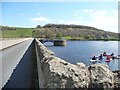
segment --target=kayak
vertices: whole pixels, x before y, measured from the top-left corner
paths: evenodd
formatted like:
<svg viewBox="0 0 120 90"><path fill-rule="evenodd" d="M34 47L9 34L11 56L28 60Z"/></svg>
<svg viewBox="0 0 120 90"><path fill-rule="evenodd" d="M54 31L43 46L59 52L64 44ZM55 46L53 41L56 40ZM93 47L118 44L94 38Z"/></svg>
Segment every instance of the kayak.
<svg viewBox="0 0 120 90"><path fill-rule="evenodd" d="M114 59L120 59L120 56L114 56Z"/></svg>
<svg viewBox="0 0 120 90"><path fill-rule="evenodd" d="M105 62L110 62L110 60L105 60Z"/></svg>
<svg viewBox="0 0 120 90"><path fill-rule="evenodd" d="M92 60L91 58L90 62L97 62L97 60Z"/></svg>

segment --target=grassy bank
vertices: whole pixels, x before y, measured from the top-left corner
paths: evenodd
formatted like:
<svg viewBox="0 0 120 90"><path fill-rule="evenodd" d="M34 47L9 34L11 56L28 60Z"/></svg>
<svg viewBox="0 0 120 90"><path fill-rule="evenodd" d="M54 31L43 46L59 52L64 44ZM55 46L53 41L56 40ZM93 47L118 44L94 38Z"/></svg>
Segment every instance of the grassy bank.
<svg viewBox="0 0 120 90"><path fill-rule="evenodd" d="M1 34L0 37L5 38L21 38L28 37L32 37L32 29L30 28L16 28L16 30L2 30L2 32L0 34Z"/></svg>

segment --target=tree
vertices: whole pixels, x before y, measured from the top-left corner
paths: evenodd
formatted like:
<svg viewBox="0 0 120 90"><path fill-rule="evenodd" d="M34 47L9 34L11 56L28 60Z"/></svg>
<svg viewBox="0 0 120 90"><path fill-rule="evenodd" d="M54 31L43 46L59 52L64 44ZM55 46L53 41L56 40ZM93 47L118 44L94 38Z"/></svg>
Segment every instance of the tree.
<svg viewBox="0 0 120 90"><path fill-rule="evenodd" d="M41 28L41 25L37 25L37 28Z"/></svg>
<svg viewBox="0 0 120 90"><path fill-rule="evenodd" d="M90 40L90 36L89 35L85 35L84 38L88 40L89 38Z"/></svg>
<svg viewBox="0 0 120 90"><path fill-rule="evenodd" d="M56 36L56 38L61 39L62 39L63 36L62 33L58 33Z"/></svg>
<svg viewBox="0 0 120 90"><path fill-rule="evenodd" d="M51 38L55 37L55 33L51 30L50 29L46 29L45 32L45 37L47 38Z"/></svg>

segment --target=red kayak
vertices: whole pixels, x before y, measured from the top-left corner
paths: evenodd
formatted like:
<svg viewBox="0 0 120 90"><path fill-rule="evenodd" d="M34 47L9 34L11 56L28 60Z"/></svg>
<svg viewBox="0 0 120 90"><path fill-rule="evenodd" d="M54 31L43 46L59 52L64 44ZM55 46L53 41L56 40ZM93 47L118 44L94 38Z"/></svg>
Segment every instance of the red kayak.
<svg viewBox="0 0 120 90"><path fill-rule="evenodd" d="M105 57L109 58L113 58L113 56L108 55Z"/></svg>
<svg viewBox="0 0 120 90"><path fill-rule="evenodd" d="M106 62L110 62L110 60L108 59L106 60L104 61Z"/></svg>

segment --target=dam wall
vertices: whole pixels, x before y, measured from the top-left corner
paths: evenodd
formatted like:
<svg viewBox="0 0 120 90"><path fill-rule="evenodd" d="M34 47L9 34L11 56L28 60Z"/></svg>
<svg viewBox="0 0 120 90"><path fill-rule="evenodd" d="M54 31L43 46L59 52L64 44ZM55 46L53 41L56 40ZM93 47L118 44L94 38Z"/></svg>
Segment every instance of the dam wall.
<svg viewBox="0 0 120 90"><path fill-rule="evenodd" d="M99 64L101 63L90 65L92 66L87 66L83 63L72 64L55 56L53 52L49 50L40 42L39 42L36 38L35 43L37 58L38 75L39 79L39 87L42 88L79 88L79 90L83 90L84 89L89 90L91 88L104 88L101 90L103 90L107 89L112 90L116 88L120 88L120 71L111 71L108 66L109 65L103 64Z"/></svg>

